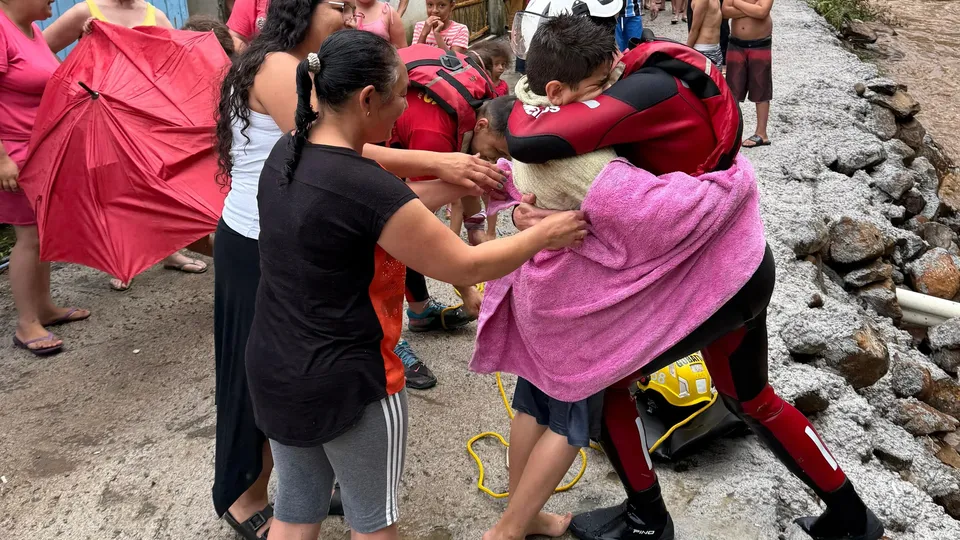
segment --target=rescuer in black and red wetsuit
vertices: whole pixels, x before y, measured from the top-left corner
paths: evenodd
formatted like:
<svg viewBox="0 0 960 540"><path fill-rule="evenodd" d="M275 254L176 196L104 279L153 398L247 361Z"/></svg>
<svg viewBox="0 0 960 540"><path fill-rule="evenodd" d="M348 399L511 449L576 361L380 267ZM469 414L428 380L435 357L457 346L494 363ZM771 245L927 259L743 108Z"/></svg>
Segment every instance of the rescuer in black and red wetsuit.
<svg viewBox="0 0 960 540"><path fill-rule="evenodd" d="M775 263L769 248L753 276L736 295L691 334L640 370L605 391L601 442L627 493L627 501L616 507L597 510L576 516L570 529L578 538L594 540L674 539L673 523L661 497L661 490L646 447L643 429L631 391L638 379L701 349L716 387L729 409L740 415L775 455L825 502L827 509L820 517L801 518L796 521L813 539L877 540L883 536L883 526L863 502L808 420L790 404L783 401L768 383L766 311L775 283ZM518 103L509 119L507 139L511 156L532 164L585 153L610 145L634 164L657 174L679 171L694 175L730 167L740 145L740 110L720 75L703 56L683 46L658 40L641 43L624 56L625 76L588 108L551 109L550 114L532 114ZM547 212L523 204L515 210L514 222L523 229ZM556 14L556 1L544 6L540 16ZM591 12L582 3L572 11ZM533 0L527 8L537 9L541 2Z"/></svg>

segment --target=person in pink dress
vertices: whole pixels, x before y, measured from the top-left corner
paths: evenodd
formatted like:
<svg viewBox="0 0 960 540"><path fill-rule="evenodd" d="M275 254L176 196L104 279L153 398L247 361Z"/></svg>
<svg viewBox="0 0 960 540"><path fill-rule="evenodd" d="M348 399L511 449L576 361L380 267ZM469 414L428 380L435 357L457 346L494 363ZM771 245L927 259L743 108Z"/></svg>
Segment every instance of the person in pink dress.
<svg viewBox="0 0 960 540"><path fill-rule="evenodd" d="M433 45L447 51L453 50L458 53L465 54L469 45L470 35L468 27L450 19L456 0L426 0L427 19L416 23L412 39L413 43Z"/></svg>
<svg viewBox="0 0 960 540"><path fill-rule="evenodd" d="M406 33L401 17L388 3L377 0L356 0L357 20L357 29L369 32L379 36L392 44L399 49L407 46Z"/></svg>
<svg viewBox="0 0 960 540"><path fill-rule="evenodd" d="M17 181L19 172L26 161L30 136L46 83L59 65L35 21L45 20L51 16L50 0L1 0L0 5L0 144L0 222L15 226L16 243L11 253L9 269L11 288L18 319L13 341L16 346L38 355L58 353L62 348L62 341L45 328L86 319L91 313L85 309L59 307L53 303L50 292L50 265L39 260L39 237L35 214Z"/></svg>

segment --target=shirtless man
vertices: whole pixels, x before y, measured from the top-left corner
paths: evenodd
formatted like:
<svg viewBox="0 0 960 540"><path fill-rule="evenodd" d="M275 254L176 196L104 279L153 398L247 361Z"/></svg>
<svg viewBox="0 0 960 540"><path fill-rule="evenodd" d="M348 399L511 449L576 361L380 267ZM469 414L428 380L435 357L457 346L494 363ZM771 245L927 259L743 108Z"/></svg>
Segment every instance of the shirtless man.
<svg viewBox="0 0 960 540"><path fill-rule="evenodd" d="M773 22L770 13L774 0L722 0L722 16L733 20L732 29L726 60L727 64L726 80L736 98L742 102L749 96L750 100L756 104L757 114L757 124L755 134L743 141L742 148L751 148L770 144L767 132L770 102L773 96L771 52Z"/></svg>
<svg viewBox="0 0 960 540"><path fill-rule="evenodd" d="M720 45L720 33L722 21L721 5L720 0L691 0L693 15L688 35L687 44L703 54L719 68L723 65L723 55Z"/></svg>

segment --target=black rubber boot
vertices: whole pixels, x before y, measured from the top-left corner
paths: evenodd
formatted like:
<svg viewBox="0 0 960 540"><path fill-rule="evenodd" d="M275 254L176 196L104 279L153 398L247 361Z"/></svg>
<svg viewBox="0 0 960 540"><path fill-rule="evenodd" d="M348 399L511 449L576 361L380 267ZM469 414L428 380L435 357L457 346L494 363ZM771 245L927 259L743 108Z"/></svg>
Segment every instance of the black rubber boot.
<svg viewBox="0 0 960 540"><path fill-rule="evenodd" d="M658 525L648 525L638 516L631 512L629 502L626 501L619 506L600 509L575 516L572 521L569 530L578 539L587 540L674 540L674 526L671 516L667 512L665 521L661 521Z"/></svg>
<svg viewBox="0 0 960 540"><path fill-rule="evenodd" d="M658 480L648 489L638 492L628 492L628 500L618 506L600 509L575 516L572 521L569 530L580 540L674 540L674 523L662 499Z"/></svg>
<svg viewBox="0 0 960 540"><path fill-rule="evenodd" d="M807 517L799 518L794 522L815 540L880 540L884 534L884 527L875 514L865 506L848 479L839 489L822 497L828 508L825 512L818 517Z"/></svg>

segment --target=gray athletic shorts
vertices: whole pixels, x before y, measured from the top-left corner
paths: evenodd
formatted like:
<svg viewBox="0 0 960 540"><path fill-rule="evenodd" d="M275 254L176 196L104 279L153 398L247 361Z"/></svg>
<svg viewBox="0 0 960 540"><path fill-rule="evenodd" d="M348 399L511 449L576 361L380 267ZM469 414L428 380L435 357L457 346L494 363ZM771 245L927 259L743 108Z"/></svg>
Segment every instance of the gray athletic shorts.
<svg viewBox="0 0 960 540"><path fill-rule="evenodd" d="M404 391L367 406L357 425L341 436L320 446L307 448L288 446L270 440L278 486L275 504L275 516L280 521L299 524L318 523L326 519L335 478L340 484L345 517L351 529L359 533L370 534L390 526L398 521L398 489L403 470L407 433L407 399Z"/></svg>

